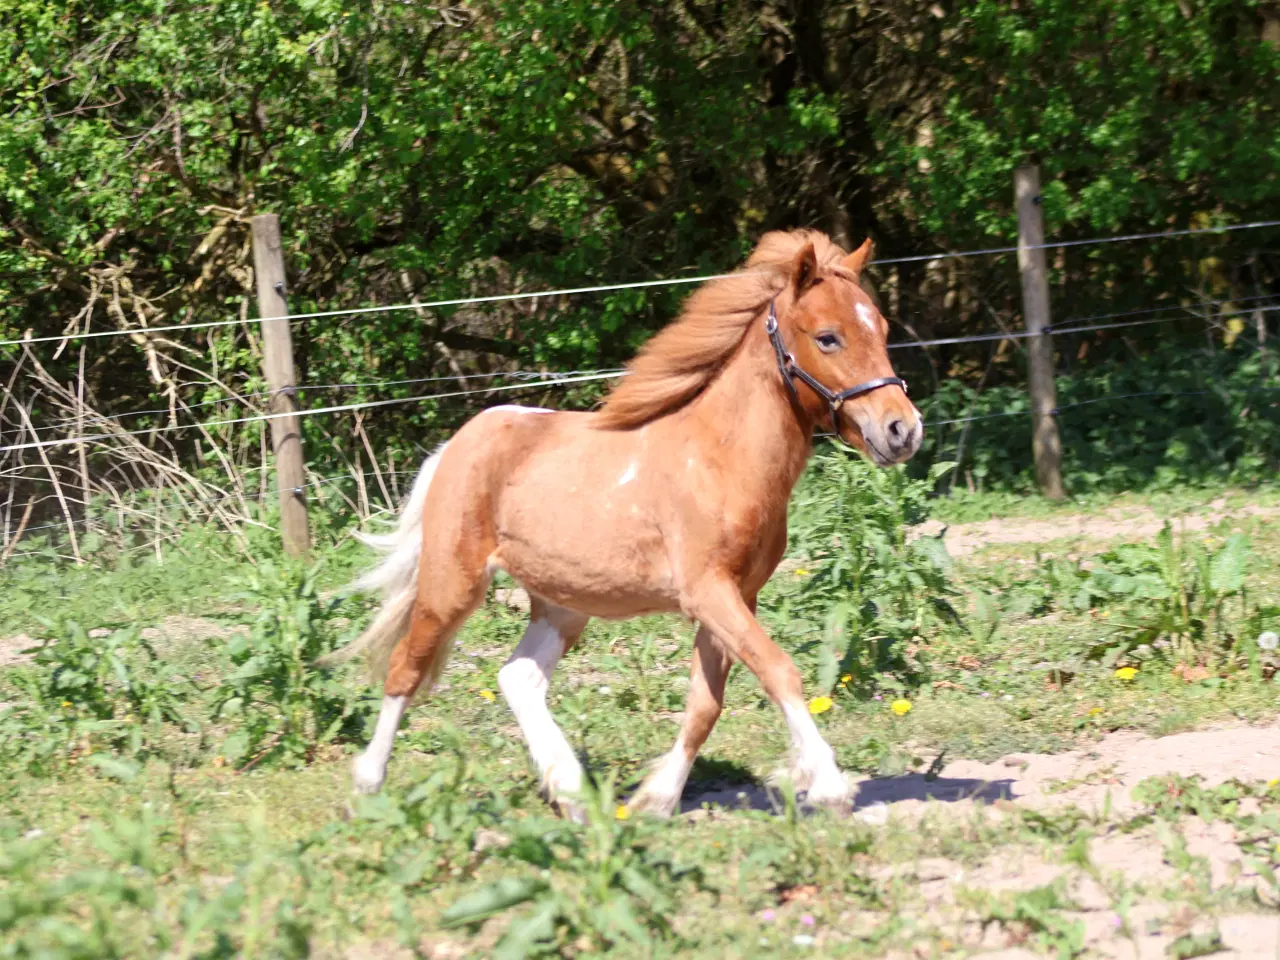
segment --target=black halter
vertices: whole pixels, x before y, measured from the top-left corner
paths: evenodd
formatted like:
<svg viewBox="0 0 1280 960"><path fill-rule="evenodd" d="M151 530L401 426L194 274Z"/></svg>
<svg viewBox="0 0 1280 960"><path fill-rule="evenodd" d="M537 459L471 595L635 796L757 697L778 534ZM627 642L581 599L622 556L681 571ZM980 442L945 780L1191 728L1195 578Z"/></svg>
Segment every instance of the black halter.
<svg viewBox="0 0 1280 960"><path fill-rule="evenodd" d="M794 379L799 378L829 404L833 430L839 434L838 411L845 401L885 386L898 385L907 393L907 381L895 376L873 379L838 392L833 392L797 365L793 355L786 350L779 332L775 300L771 299L766 322L766 330L776 355L779 370L793 397L799 401Z"/></svg>

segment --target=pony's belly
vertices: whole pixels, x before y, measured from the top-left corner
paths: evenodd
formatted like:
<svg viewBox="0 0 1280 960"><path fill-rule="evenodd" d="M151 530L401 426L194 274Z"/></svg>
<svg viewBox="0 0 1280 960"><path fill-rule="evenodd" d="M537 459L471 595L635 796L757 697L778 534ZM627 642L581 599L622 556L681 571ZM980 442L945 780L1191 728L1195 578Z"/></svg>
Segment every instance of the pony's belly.
<svg viewBox="0 0 1280 960"><path fill-rule="evenodd" d="M596 617L619 618L678 609L679 603L667 547L657 529L627 510L624 517L608 507L593 510L589 503L563 501L543 505L556 508L521 511L499 530L495 562L530 592L560 606Z"/></svg>
<svg viewBox="0 0 1280 960"><path fill-rule="evenodd" d="M533 427L542 421L552 425L534 449L510 471L504 484L495 490L494 512L497 547L494 561L531 592L559 606L597 617L622 618L679 608L678 576L673 573L672 545L664 542L664 528L669 528L673 493L661 461L648 447L647 431L616 433L584 430L582 419L548 419L527 418Z"/></svg>
<svg viewBox="0 0 1280 960"><path fill-rule="evenodd" d="M562 607L592 616L614 619L679 609L679 601L660 542L642 548L610 545L598 539L591 543L569 542L534 546L513 538L501 542L493 562L513 577L529 592Z"/></svg>
<svg viewBox="0 0 1280 960"><path fill-rule="evenodd" d="M597 593L580 590L565 590L561 584L536 583L512 574L530 595L537 596L553 604L588 616L614 620L628 619L648 614L674 612L678 611L679 605L668 597L656 595L643 595L631 590Z"/></svg>

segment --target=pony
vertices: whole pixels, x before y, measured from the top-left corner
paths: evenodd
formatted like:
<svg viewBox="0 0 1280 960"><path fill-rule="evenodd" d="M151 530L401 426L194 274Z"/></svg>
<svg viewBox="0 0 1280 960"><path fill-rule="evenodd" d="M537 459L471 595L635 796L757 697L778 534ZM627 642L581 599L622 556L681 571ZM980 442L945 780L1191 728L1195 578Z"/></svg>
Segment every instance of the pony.
<svg viewBox="0 0 1280 960"><path fill-rule="evenodd" d="M904 462L920 448L924 422L887 358L888 323L858 281L872 254L869 240L850 255L818 231L767 232L740 271L704 284L688 297L678 318L647 341L598 410L578 413L500 405L476 415L423 463L392 533L366 539L386 557L353 586L382 592L382 605L367 629L329 662L367 652L374 676L383 679L383 698L372 739L352 765L356 792L375 793L383 784L396 732L411 700L430 691L444 668L456 631L484 600L493 572L503 569L529 593L531 618L527 630L498 675L498 687L519 724L547 799L562 815L581 817L582 766L545 703L555 664L575 645L591 617L621 619L657 612L677 612L697 623L687 704L676 744L653 765L628 808L668 816L676 809L693 762L721 713L727 676L735 660L745 664L783 714L791 739L790 777L810 804L847 808L854 792L806 707L799 670L754 618L757 595L785 553L788 500L811 452L815 427L827 427L879 466Z"/></svg>

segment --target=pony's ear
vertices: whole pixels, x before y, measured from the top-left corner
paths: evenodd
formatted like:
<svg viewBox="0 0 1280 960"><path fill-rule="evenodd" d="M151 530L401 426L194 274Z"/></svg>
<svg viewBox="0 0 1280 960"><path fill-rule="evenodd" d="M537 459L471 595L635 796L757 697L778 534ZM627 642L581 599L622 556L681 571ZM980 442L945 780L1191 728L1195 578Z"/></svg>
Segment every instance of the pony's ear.
<svg viewBox="0 0 1280 960"><path fill-rule="evenodd" d="M792 265L792 279L794 287L794 294L797 300L814 283L818 268L814 244L810 241L805 244L794 257Z"/></svg>
<svg viewBox="0 0 1280 960"><path fill-rule="evenodd" d="M857 277L871 260L873 255L873 245L869 236L860 247L843 260L842 265Z"/></svg>

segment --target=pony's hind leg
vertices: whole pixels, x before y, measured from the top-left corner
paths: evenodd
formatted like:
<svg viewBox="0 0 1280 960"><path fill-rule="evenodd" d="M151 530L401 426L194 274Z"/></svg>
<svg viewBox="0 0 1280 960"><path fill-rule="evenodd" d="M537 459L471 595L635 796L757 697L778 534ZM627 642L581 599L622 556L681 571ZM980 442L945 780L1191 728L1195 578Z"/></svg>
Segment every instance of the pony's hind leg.
<svg viewBox="0 0 1280 960"><path fill-rule="evenodd" d="M521 641L498 675L499 688L519 724L546 795L565 814L575 818L580 812L574 802L582 788L583 771L575 753L547 708L546 697L551 675L560 658L575 644L589 617L547 603L536 597L531 597L531 621Z"/></svg>
<svg viewBox="0 0 1280 960"><path fill-rule="evenodd" d="M640 788L627 804L630 809L666 817L671 815L677 806L696 757L719 717L723 706L725 685L732 663L730 654L705 626L700 626L695 639L690 684L682 729L671 751L658 760Z"/></svg>
<svg viewBox="0 0 1280 960"><path fill-rule="evenodd" d="M384 694L374 734L365 751L358 755L353 764L353 779L356 792L365 794L376 793L383 784L395 737L404 713L415 695L425 682L429 691L443 671L455 633L483 600L489 578L481 571L470 576L460 575L454 584L433 583L429 594L420 586L413 608L408 632L395 647L390 657L384 689Z"/></svg>

